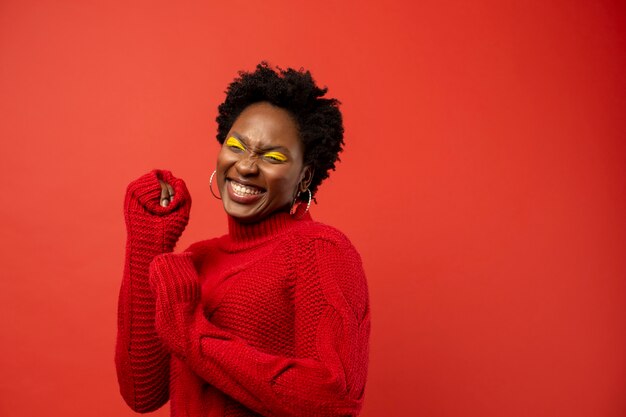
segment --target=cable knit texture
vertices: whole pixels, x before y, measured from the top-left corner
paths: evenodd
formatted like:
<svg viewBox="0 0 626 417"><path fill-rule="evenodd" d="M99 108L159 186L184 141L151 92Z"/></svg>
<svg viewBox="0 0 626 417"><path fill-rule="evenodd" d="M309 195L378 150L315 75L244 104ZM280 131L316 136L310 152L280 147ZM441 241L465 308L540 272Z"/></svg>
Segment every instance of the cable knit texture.
<svg viewBox="0 0 626 417"><path fill-rule="evenodd" d="M287 213L276 213L258 224L244 225L229 218L229 235L196 243L181 254L170 253L188 220L190 200L183 183L164 171L154 171L129 185L125 204L128 235L125 270L120 295L116 363L122 396L133 409L143 412L159 408L170 399L172 416L312 416L357 416L361 408L367 371L370 324L367 286L359 255L345 236L334 228L315 222L308 215L297 221ZM159 176L174 185L176 196L168 208L158 206L160 187L157 180Z"/></svg>

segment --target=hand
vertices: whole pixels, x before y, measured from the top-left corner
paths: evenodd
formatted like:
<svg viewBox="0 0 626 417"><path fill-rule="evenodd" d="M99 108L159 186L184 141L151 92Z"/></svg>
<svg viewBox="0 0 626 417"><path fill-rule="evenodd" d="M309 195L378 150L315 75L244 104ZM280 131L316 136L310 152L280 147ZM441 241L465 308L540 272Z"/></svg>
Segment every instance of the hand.
<svg viewBox="0 0 626 417"><path fill-rule="evenodd" d="M187 217L191 204L191 199L183 180L173 176L170 171L162 170L154 170L143 175L130 183L127 188L125 202L125 207L126 211L134 211L145 212L153 215L166 216L175 212L181 212Z"/></svg>
<svg viewBox="0 0 626 417"><path fill-rule="evenodd" d="M160 205L163 207L167 207L169 204L173 199L175 195L175 193L174 189L170 184L165 182L160 179L159 178L159 183L161 187L160 201Z"/></svg>
<svg viewBox="0 0 626 417"><path fill-rule="evenodd" d="M191 205L191 198L183 180L175 177L168 170L154 170L143 175L130 183L127 188L124 203L124 215L129 236L141 235L150 230L150 235L145 238L151 240L156 246L157 238L164 239L161 245L160 253L171 251L187 224Z"/></svg>

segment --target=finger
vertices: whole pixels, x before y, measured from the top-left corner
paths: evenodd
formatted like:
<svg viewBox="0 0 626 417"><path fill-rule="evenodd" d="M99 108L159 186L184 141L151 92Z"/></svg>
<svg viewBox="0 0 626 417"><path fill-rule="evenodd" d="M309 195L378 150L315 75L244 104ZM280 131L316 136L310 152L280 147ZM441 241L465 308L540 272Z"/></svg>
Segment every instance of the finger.
<svg viewBox="0 0 626 417"><path fill-rule="evenodd" d="M166 207L169 205L169 192L166 183L160 180L159 179L159 183L161 187L160 204L161 206Z"/></svg>
<svg viewBox="0 0 626 417"><path fill-rule="evenodd" d="M175 194L174 188L168 183L166 183L167 188L169 193L170 199L170 201L174 199L173 198Z"/></svg>

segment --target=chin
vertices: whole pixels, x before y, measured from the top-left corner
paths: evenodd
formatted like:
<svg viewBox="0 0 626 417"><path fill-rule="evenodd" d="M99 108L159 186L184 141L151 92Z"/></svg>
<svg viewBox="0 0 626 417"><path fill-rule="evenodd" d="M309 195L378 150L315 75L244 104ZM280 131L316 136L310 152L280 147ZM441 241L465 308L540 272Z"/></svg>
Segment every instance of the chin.
<svg viewBox="0 0 626 417"><path fill-rule="evenodd" d="M252 207L247 207L231 202L229 208L225 207L226 213L240 223L254 223L259 222L281 211L288 211L289 205L287 205L269 210L263 207L256 205Z"/></svg>
<svg viewBox="0 0 626 417"><path fill-rule="evenodd" d="M259 221L262 220L262 217L250 216L239 216L232 214L231 213L231 217L238 222L243 223L251 224Z"/></svg>
<svg viewBox="0 0 626 417"><path fill-rule="evenodd" d="M230 205L232 207L224 207L227 214L236 220L243 223L252 223L261 220L267 216L260 212L252 208L242 207L237 207L237 204L231 202Z"/></svg>

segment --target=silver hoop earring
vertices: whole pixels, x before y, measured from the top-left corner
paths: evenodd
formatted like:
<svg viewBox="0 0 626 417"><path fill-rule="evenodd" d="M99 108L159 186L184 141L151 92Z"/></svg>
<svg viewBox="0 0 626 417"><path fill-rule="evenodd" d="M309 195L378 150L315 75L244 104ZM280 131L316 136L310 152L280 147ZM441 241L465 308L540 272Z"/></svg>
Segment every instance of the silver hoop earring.
<svg viewBox="0 0 626 417"><path fill-rule="evenodd" d="M290 210L290 214L295 217L296 214L301 204L298 200L302 192L298 192L293 204L292 205ZM307 203L306 208L302 213L297 216L298 219L301 219L309 210L311 204L312 196L311 190L307 188L305 192L308 192L308 199Z"/></svg>
<svg viewBox="0 0 626 417"><path fill-rule="evenodd" d="M211 193L216 199L221 200L222 198L214 192L212 188L212 184L214 177L216 173L216 170L214 170L210 177L209 187Z"/></svg>

